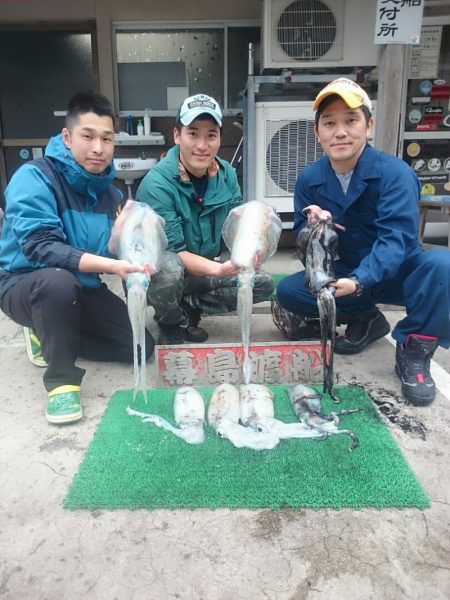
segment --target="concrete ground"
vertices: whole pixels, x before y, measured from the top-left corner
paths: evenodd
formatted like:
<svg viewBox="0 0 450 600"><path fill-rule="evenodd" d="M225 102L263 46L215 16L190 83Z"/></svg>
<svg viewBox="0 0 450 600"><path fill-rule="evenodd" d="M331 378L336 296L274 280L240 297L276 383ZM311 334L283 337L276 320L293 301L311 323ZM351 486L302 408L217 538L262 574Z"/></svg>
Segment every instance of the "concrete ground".
<svg viewBox="0 0 450 600"><path fill-rule="evenodd" d="M81 422L63 427L49 425L44 418L45 394L41 380L42 372L27 360L21 328L0 315L0 355L2 370L0 405L0 599L8 600L249 600L448 600L450 596L450 437L450 363L448 351L437 351L432 367L439 390L435 402L427 408L408 407L400 396L400 384L394 373L394 345L388 335L358 357L334 357L337 384L358 383L367 389L430 499L432 507L426 510L245 510L69 511L62 508L63 499L113 392L133 385L132 370L126 366L80 362L87 370L82 390L85 415ZM237 315L204 319L212 342L232 342L241 339ZM267 311L254 315L252 336L254 342L282 340ZM273 273L291 273L300 267L293 249L280 249L265 267ZM402 316L402 311L385 310L392 325ZM153 360L148 367L149 381L156 381Z"/></svg>

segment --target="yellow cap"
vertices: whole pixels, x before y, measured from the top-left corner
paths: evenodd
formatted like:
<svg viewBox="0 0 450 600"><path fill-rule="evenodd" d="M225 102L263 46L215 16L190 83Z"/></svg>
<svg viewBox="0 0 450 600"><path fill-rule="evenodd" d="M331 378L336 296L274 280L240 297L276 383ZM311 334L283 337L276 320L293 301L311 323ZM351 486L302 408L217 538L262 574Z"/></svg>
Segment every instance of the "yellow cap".
<svg viewBox="0 0 450 600"><path fill-rule="evenodd" d="M331 95L335 94L341 97L344 102L352 109L359 108L363 106L367 107L371 113L373 110L372 104L366 92L357 84L353 81L346 78L338 78L329 84L319 92L313 104L313 110L317 111L320 105L325 98Z"/></svg>

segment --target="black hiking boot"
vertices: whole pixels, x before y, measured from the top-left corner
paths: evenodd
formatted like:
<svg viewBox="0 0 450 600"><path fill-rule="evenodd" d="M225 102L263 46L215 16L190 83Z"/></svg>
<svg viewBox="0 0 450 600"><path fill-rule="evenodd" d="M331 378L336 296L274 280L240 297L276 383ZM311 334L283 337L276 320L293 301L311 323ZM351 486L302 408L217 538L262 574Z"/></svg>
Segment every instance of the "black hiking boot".
<svg viewBox="0 0 450 600"><path fill-rule="evenodd" d="M158 339L158 345L179 345L184 343L185 339L185 333L186 329L179 326L159 326L160 331Z"/></svg>
<svg viewBox="0 0 450 600"><path fill-rule="evenodd" d="M350 316L348 322L345 334L336 338L334 349L336 354L356 354L360 352L371 343L379 339L389 333L390 329L389 323L381 312L377 308L374 311Z"/></svg>
<svg viewBox="0 0 450 600"><path fill-rule="evenodd" d="M321 338L320 326L320 322L318 318L305 318L299 315L294 314L281 306L276 298L271 300L271 310L273 321L276 326L288 340L315 340Z"/></svg>
<svg viewBox="0 0 450 600"><path fill-rule="evenodd" d="M424 406L429 404L435 399L435 384L430 373L430 362L433 355L438 346L438 338L431 336L427 336L416 334L408 334L405 344L397 342L396 353L396 359L395 370L402 383L402 392L405 398L412 404L418 406Z"/></svg>
<svg viewBox="0 0 450 600"><path fill-rule="evenodd" d="M186 342L195 343L201 343L205 342L208 338L208 333L203 328L199 327L199 325L201 318L201 310L197 308L193 308L184 306L184 310L188 318L188 325L184 331L184 338Z"/></svg>

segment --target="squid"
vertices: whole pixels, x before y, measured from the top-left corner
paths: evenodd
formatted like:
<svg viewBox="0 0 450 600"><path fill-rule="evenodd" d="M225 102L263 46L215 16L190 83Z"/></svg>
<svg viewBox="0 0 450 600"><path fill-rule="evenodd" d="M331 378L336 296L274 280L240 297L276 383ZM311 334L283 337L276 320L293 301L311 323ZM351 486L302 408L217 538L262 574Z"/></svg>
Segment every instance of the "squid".
<svg viewBox="0 0 450 600"><path fill-rule="evenodd" d="M320 320L321 338L321 351L323 366L323 392L329 394L335 402L339 402L333 391L333 370L336 318L335 289L328 284L335 280L333 264L338 248L338 237L330 217L316 219L301 230L297 238L296 248L298 256L305 268L305 284L316 297ZM327 354L327 344L330 340L330 350Z"/></svg>
<svg viewBox="0 0 450 600"><path fill-rule="evenodd" d="M207 416L209 425L215 430L218 436L229 440L235 447L240 448L244 447L256 450L272 449L279 443L279 437L267 431L258 431L252 428L246 427L239 423L240 413L240 397L239 390L231 384L223 383L216 388L213 393L208 407Z"/></svg>
<svg viewBox="0 0 450 600"><path fill-rule="evenodd" d="M109 251L120 259L126 260L136 265L145 266L147 271L130 273L126 281L128 311L132 328L133 338L134 384L133 399L135 401L139 390L147 398L145 330L147 299L147 290L152 276L160 269L163 253L169 244L164 230L165 220L146 204L128 199L113 227L109 244Z"/></svg>
<svg viewBox="0 0 450 600"><path fill-rule="evenodd" d="M205 438L204 431L205 407L203 399L200 393L194 388L190 386L185 386L177 389L174 402L174 416L177 427L175 427L165 419L160 416L141 412L127 406L127 413L131 416L136 416L141 418L142 422L147 423L152 423L157 426L170 432L177 437L183 439L186 443L195 445L203 443Z"/></svg>
<svg viewBox="0 0 450 600"><path fill-rule="evenodd" d="M337 435L342 434L347 435L353 440L348 452L352 452L355 448L359 446L359 439L351 430L338 428L340 416L358 412L360 409L348 409L337 412L333 412L328 415L323 415L320 397L314 389L304 384L298 384L288 389L288 393L294 412L302 424L311 431L313 431L323 438L326 438L332 435Z"/></svg>
<svg viewBox="0 0 450 600"><path fill-rule="evenodd" d="M273 207L261 201L250 201L230 211L224 223L223 230L223 238L231 253L231 262L239 268L238 279L237 311L241 329L243 352L243 375L244 383L250 383L251 375L251 363L249 352L251 329L251 320L253 308L253 288L256 269L276 252L282 229L282 223Z"/></svg>
<svg viewBox="0 0 450 600"><path fill-rule="evenodd" d="M249 384L240 386L240 421L245 427L250 427L259 432L268 433L275 436L279 439L306 438L324 438L324 434L310 427L303 422L291 423L286 423L274 417L274 411L273 394L266 386L258 384Z"/></svg>

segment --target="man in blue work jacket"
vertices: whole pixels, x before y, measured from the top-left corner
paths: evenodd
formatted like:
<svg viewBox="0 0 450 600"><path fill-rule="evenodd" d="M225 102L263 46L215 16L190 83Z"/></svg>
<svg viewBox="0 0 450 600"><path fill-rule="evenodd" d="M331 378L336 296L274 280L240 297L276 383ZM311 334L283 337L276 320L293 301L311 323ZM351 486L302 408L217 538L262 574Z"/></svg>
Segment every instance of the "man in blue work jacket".
<svg viewBox="0 0 450 600"><path fill-rule="evenodd" d="M424 252L418 240L418 205L420 190L416 175L404 161L375 149L367 143L373 123L371 102L364 90L351 80L341 78L332 82L320 91L314 102L316 136L325 153L323 158L303 170L297 180L294 198L294 233L298 234L308 220L328 216L343 229L337 229L339 238L338 259L334 264L336 279L334 283L338 322L347 324L345 335L336 338L335 351L341 354L357 354L390 331L389 323L375 305L381 303L405 306L406 316L398 322L391 333L396 342L395 370L402 383L402 394L413 405L428 405L435 398L435 384L430 374L430 361L438 346L450 347L450 253L446 248ZM318 325L316 299L304 285L304 271L286 278L279 284L272 310L275 324L289 337L296 339L312 337Z"/></svg>

